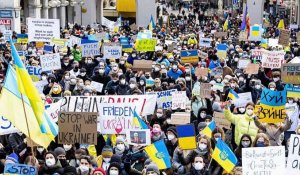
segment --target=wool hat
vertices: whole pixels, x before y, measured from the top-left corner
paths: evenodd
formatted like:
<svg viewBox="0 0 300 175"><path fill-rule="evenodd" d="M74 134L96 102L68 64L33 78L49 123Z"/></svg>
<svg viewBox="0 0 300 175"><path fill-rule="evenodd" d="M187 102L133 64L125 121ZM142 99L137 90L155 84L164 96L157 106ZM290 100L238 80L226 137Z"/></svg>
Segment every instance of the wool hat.
<svg viewBox="0 0 300 175"><path fill-rule="evenodd" d="M122 171L120 164L121 163L114 162L112 164L111 162L107 171L109 171L111 167L116 167L119 171L120 174Z"/></svg>
<svg viewBox="0 0 300 175"><path fill-rule="evenodd" d="M62 155L66 155L66 153L64 149L65 148L60 147L56 147L58 148L55 148L54 152L56 156Z"/></svg>
<svg viewBox="0 0 300 175"><path fill-rule="evenodd" d="M77 175L77 172L75 167L71 166L66 166L64 169L64 175Z"/></svg>
<svg viewBox="0 0 300 175"><path fill-rule="evenodd" d="M172 126L170 127L166 130L172 132L177 138L177 132L176 127Z"/></svg>
<svg viewBox="0 0 300 175"><path fill-rule="evenodd" d="M104 157L112 157L113 153L113 150L111 146L107 145L105 145L102 150L101 155Z"/></svg>
<svg viewBox="0 0 300 175"><path fill-rule="evenodd" d="M160 173L158 166L154 163L150 163L147 167L146 169L146 173L148 173L150 171L155 171L153 172L157 173L157 175L161 174Z"/></svg>
<svg viewBox="0 0 300 175"><path fill-rule="evenodd" d="M152 161L152 160L148 158L149 159L145 160L144 165L145 166L149 165Z"/></svg>
<svg viewBox="0 0 300 175"><path fill-rule="evenodd" d="M9 160L14 162L15 163L19 163L19 158L17 154L16 153L12 153L6 157L6 160Z"/></svg>
<svg viewBox="0 0 300 175"><path fill-rule="evenodd" d="M104 169L102 168L97 168L93 171L93 175L95 172L100 172L104 175L106 175L106 173Z"/></svg>
<svg viewBox="0 0 300 175"><path fill-rule="evenodd" d="M121 136L118 136L116 139L116 144L119 144L121 142L125 143L125 139Z"/></svg>
<svg viewBox="0 0 300 175"><path fill-rule="evenodd" d="M116 154L115 154L113 155L112 156L110 162L113 163L113 162L121 164L122 163L122 159L121 156L120 156Z"/></svg>

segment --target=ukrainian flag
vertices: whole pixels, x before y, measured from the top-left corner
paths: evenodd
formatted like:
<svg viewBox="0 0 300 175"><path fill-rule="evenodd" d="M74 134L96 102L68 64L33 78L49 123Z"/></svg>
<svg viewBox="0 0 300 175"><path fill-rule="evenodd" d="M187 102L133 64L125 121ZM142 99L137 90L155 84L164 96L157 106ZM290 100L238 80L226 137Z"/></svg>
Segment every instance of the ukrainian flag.
<svg viewBox="0 0 300 175"><path fill-rule="evenodd" d="M130 45L122 45L122 51L126 52L127 53L132 53L133 49L133 45L129 44Z"/></svg>
<svg viewBox="0 0 300 175"><path fill-rule="evenodd" d="M232 100L238 99L239 98L238 94L233 90L231 88L228 94L228 97Z"/></svg>
<svg viewBox="0 0 300 175"><path fill-rule="evenodd" d="M213 130L216 128L216 124L215 121L213 121L209 123L202 131L203 134L210 138L211 138Z"/></svg>
<svg viewBox="0 0 300 175"><path fill-rule="evenodd" d="M148 125L145 123L137 113L138 112L134 111L134 116L133 123L137 126L141 128L139 129L149 129Z"/></svg>
<svg viewBox="0 0 300 175"><path fill-rule="evenodd" d="M177 131L178 141L178 143L181 149L195 149L196 147L196 140L195 129L193 125L180 125L176 127Z"/></svg>
<svg viewBox="0 0 300 175"><path fill-rule="evenodd" d="M227 172L231 172L237 163L237 159L233 152L231 150L226 144L225 142L224 142L220 139L218 139L218 140L212 155L212 158L218 162Z"/></svg>
<svg viewBox="0 0 300 175"><path fill-rule="evenodd" d="M223 25L223 30L224 32L228 30L229 22L229 14L226 20Z"/></svg>
<svg viewBox="0 0 300 175"><path fill-rule="evenodd" d="M12 56L14 60L16 71L10 66L7 71L7 75L4 84L0 98L0 107L1 105L0 116L6 117L12 124L26 135L37 144L47 148L50 143L55 137L57 135L58 129L56 124L52 122L48 115L45 111L44 104L40 96L19 56L15 47L11 41L10 41L12 52ZM30 127L29 131L30 133L29 135L26 122L27 121ZM12 111L12 104L14 105L14 109ZM24 102L24 106L22 102L22 98ZM24 112L26 110L26 118Z"/></svg>
<svg viewBox="0 0 300 175"><path fill-rule="evenodd" d="M267 39L262 38L260 44L263 48L267 49L268 48L268 44Z"/></svg>
<svg viewBox="0 0 300 175"><path fill-rule="evenodd" d="M182 63L192 63L197 62L199 61L198 56L198 51L196 50L183 50L185 51L181 51L181 59Z"/></svg>
<svg viewBox="0 0 300 175"><path fill-rule="evenodd" d="M250 28L252 28L252 32L251 35L255 37L258 37L260 34L260 26L255 25Z"/></svg>
<svg viewBox="0 0 300 175"><path fill-rule="evenodd" d="M167 149L165 144L163 140L158 140L160 141L155 142L152 144L146 147L145 147L144 151L145 150L151 160L156 163L159 169L166 169L171 167L171 161L170 156Z"/></svg>
<svg viewBox="0 0 300 175"><path fill-rule="evenodd" d="M152 31L155 29L155 24L152 14L150 19L149 26L149 30Z"/></svg>

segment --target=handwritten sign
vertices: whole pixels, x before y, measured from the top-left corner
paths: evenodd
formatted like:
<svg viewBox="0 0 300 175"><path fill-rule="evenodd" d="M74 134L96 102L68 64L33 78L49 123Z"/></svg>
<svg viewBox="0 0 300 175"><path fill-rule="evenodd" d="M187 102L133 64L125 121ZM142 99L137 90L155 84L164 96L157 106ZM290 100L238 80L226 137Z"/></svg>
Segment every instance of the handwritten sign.
<svg viewBox="0 0 300 175"><path fill-rule="evenodd" d="M98 92L102 92L103 86L103 85L104 84L100 83L94 81L91 81L91 84L92 90L96 90Z"/></svg>
<svg viewBox="0 0 300 175"><path fill-rule="evenodd" d="M230 128L231 124L227 119L225 119L224 113L218 112L214 112L213 117L214 115L214 120L216 123L218 127L229 129L232 129Z"/></svg>
<svg viewBox="0 0 300 175"><path fill-rule="evenodd" d="M119 59L122 55L122 46L106 46L108 45L104 46L104 54L103 54L106 59L112 59L110 58Z"/></svg>
<svg viewBox="0 0 300 175"><path fill-rule="evenodd" d="M150 60L134 60L133 66L132 69L135 70L149 71L153 68L151 67L152 65L152 61Z"/></svg>
<svg viewBox="0 0 300 175"><path fill-rule="evenodd" d="M281 78L284 83L297 84L299 84L300 80L300 63L288 63L286 64L282 64L281 69Z"/></svg>
<svg viewBox="0 0 300 175"><path fill-rule="evenodd" d="M61 112L59 113L58 124L59 128L58 141L59 144L73 144L77 143L84 144L97 144L97 129L98 113L91 113L83 112L85 113L71 112Z"/></svg>
<svg viewBox="0 0 300 175"><path fill-rule="evenodd" d="M178 90L175 89L171 89L173 90L169 90L157 92L157 104L158 108L167 109L172 107L172 94Z"/></svg>
<svg viewBox="0 0 300 175"><path fill-rule="evenodd" d="M239 98L234 100L233 102L236 108L237 107L245 107L247 103L252 102L252 97L251 92L244 92L246 93L241 93L237 94L239 95Z"/></svg>
<svg viewBox="0 0 300 175"><path fill-rule="evenodd" d="M36 175L37 173L37 168L34 166L22 164L14 164L8 163L10 164L6 164L5 167L4 171L4 175Z"/></svg>
<svg viewBox="0 0 300 175"><path fill-rule="evenodd" d="M60 112L60 107L62 100L61 100L57 101L57 102L45 105L46 112L47 112L49 116L53 121L53 122L57 122L58 120L59 110Z"/></svg>
<svg viewBox="0 0 300 175"><path fill-rule="evenodd" d="M211 42L213 41L209 38L200 38L199 42L199 46L202 47L211 47Z"/></svg>
<svg viewBox="0 0 300 175"><path fill-rule="evenodd" d="M10 121L3 116L1 116L0 119L0 135L4 135L14 133L19 131L18 129L14 127Z"/></svg>
<svg viewBox="0 0 300 175"><path fill-rule="evenodd" d="M40 55L40 59L42 70L45 71L57 70L61 69L61 64L60 57L59 53L54 53L56 54L52 54Z"/></svg>
<svg viewBox="0 0 300 175"><path fill-rule="evenodd" d="M198 51L200 52L198 54L201 59L206 59L208 56L208 54L202 51Z"/></svg>
<svg viewBox="0 0 300 175"><path fill-rule="evenodd" d="M176 112L172 114L171 115L171 124L176 125L181 125L190 123L190 113L182 112Z"/></svg>
<svg viewBox="0 0 300 175"><path fill-rule="evenodd" d="M172 95L172 110L175 110L179 108L182 109L186 109L186 100L187 96L186 95L186 91L176 91L178 92L174 92Z"/></svg>
<svg viewBox="0 0 300 175"><path fill-rule="evenodd" d="M211 98L211 84L209 83L201 83L200 86L200 97L203 98L209 98L207 99Z"/></svg>
<svg viewBox="0 0 300 175"><path fill-rule="evenodd" d="M253 60L260 61L262 58L263 51L264 52L266 51L263 49L254 49L252 50L251 51L251 56Z"/></svg>
<svg viewBox="0 0 300 175"><path fill-rule="evenodd" d="M299 153L300 147L300 136L298 135L292 134L290 138L289 149L287 163L287 169L289 173L290 174L297 175L295 174L300 174L300 168L299 170L300 165L299 163L300 157Z"/></svg>
<svg viewBox="0 0 300 175"><path fill-rule="evenodd" d="M238 63L238 67L239 69L243 69L247 68L248 64L251 63L251 60L247 59L239 59Z"/></svg>
<svg viewBox="0 0 300 175"><path fill-rule="evenodd" d="M290 31L288 30L281 30L280 33L278 43L279 44L283 46L288 46L289 44L290 35Z"/></svg>
<svg viewBox="0 0 300 175"><path fill-rule="evenodd" d="M264 174L273 175L277 175L281 174L282 175L284 174L285 166L285 151L284 146L271 146L269 147L245 148L242 148L242 162L243 174L252 175Z"/></svg>
<svg viewBox="0 0 300 175"><path fill-rule="evenodd" d="M227 32L215 32L214 35L215 38L218 38L227 37L228 33L227 35Z"/></svg>
<svg viewBox="0 0 300 175"><path fill-rule="evenodd" d="M261 59L262 65L262 67L266 68L270 68L272 69L277 68L281 68L281 65L284 59L285 52L281 51L264 51L262 55L262 61Z"/></svg>
<svg viewBox="0 0 300 175"><path fill-rule="evenodd" d="M221 67L217 67L215 68L210 71L210 75L213 76L222 76L223 74L223 68Z"/></svg>
<svg viewBox="0 0 300 175"><path fill-rule="evenodd" d="M27 18L28 32L28 38L29 42L35 41L36 42L51 42L51 39L54 38L60 38L60 28L59 19L49 19L31 18Z"/></svg>
<svg viewBox="0 0 300 175"><path fill-rule="evenodd" d="M89 43L81 44L82 52L82 57L86 57L91 56L100 55L99 43L97 42L93 42L95 43Z"/></svg>
<svg viewBox="0 0 300 175"><path fill-rule="evenodd" d="M253 74L258 74L259 69L259 65L258 64L254 64L250 63L250 65L249 63L245 70L246 74L252 75Z"/></svg>
<svg viewBox="0 0 300 175"><path fill-rule="evenodd" d="M157 43L156 39L144 39L140 40L137 40L136 43L136 51L143 52L151 51L155 51L156 41Z"/></svg>

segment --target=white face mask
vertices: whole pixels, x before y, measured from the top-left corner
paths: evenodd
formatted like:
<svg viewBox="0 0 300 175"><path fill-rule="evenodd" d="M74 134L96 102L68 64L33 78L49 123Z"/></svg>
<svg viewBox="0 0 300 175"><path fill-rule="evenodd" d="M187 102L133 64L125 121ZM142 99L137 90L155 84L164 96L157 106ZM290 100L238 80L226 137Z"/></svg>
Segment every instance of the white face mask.
<svg viewBox="0 0 300 175"><path fill-rule="evenodd" d="M66 75L65 78L67 80L71 79L70 78L70 76Z"/></svg>
<svg viewBox="0 0 300 175"><path fill-rule="evenodd" d="M250 143L250 142L241 141L243 142L241 143L244 148L245 146L245 148L249 147Z"/></svg>
<svg viewBox="0 0 300 175"><path fill-rule="evenodd" d="M289 105L290 104L293 104L295 102L292 100L288 100Z"/></svg>
<svg viewBox="0 0 300 175"><path fill-rule="evenodd" d="M172 134L168 134L168 140L173 140L175 137L176 136Z"/></svg>
<svg viewBox="0 0 300 175"><path fill-rule="evenodd" d="M136 85L135 84L131 84L128 86L132 89L135 88Z"/></svg>
<svg viewBox="0 0 300 175"><path fill-rule="evenodd" d="M49 159L46 160L46 165L49 167L51 167L55 165L55 159L53 158Z"/></svg>
<svg viewBox="0 0 300 175"><path fill-rule="evenodd" d="M118 175L119 174L117 170L110 170L109 173L111 175Z"/></svg>
<svg viewBox="0 0 300 175"><path fill-rule="evenodd" d="M140 81L140 85L144 85L144 81Z"/></svg>
<svg viewBox="0 0 300 175"><path fill-rule="evenodd" d="M166 121L169 125L171 123L171 119L168 118Z"/></svg>
<svg viewBox="0 0 300 175"><path fill-rule="evenodd" d="M203 144L200 143L198 147L199 147L200 150L203 150L207 148L207 145Z"/></svg>
<svg viewBox="0 0 300 175"><path fill-rule="evenodd" d="M246 111L249 116L252 116L253 114L253 110L248 109L247 111Z"/></svg>
<svg viewBox="0 0 300 175"><path fill-rule="evenodd" d="M194 163L194 168L197 170L202 170L204 166L204 164L202 163Z"/></svg>
<svg viewBox="0 0 300 175"><path fill-rule="evenodd" d="M108 163L109 161L110 163L111 158L103 158L104 162Z"/></svg>
<svg viewBox="0 0 300 175"><path fill-rule="evenodd" d="M88 172L89 171L89 167L84 165L80 165L79 167L82 173L83 172Z"/></svg>
<svg viewBox="0 0 300 175"><path fill-rule="evenodd" d="M219 83L222 81L219 77L216 81Z"/></svg>
<svg viewBox="0 0 300 175"><path fill-rule="evenodd" d="M99 69L99 73L102 74L104 73L104 69Z"/></svg>
<svg viewBox="0 0 300 175"><path fill-rule="evenodd" d="M38 147L37 150L40 154L41 153L44 151L44 148Z"/></svg>
<svg viewBox="0 0 300 175"><path fill-rule="evenodd" d="M161 113L157 113L157 117L160 118L164 115Z"/></svg>
<svg viewBox="0 0 300 175"><path fill-rule="evenodd" d="M41 78L42 80L46 80L48 78L46 76L42 76Z"/></svg>
<svg viewBox="0 0 300 175"><path fill-rule="evenodd" d="M241 107L240 109L239 107L239 111L242 113L246 112L245 111L245 108Z"/></svg>
<svg viewBox="0 0 300 175"><path fill-rule="evenodd" d="M123 78L120 82L120 83L124 85L126 82Z"/></svg>
<svg viewBox="0 0 300 175"><path fill-rule="evenodd" d="M72 146L73 145L63 145L63 146L65 150L66 151L67 151L71 150Z"/></svg>
<svg viewBox="0 0 300 175"><path fill-rule="evenodd" d="M177 69L177 65L173 65L172 67L173 69Z"/></svg>
<svg viewBox="0 0 300 175"><path fill-rule="evenodd" d="M80 73L81 76L85 76L87 74L85 73Z"/></svg>
<svg viewBox="0 0 300 175"><path fill-rule="evenodd" d="M270 90L275 91L275 88L270 88Z"/></svg>
<svg viewBox="0 0 300 175"><path fill-rule="evenodd" d="M278 77L274 78L273 77L274 82L276 82L280 80L280 78L276 78Z"/></svg>
<svg viewBox="0 0 300 175"><path fill-rule="evenodd" d="M256 89L260 89L261 87L261 85L255 85L255 86Z"/></svg>
<svg viewBox="0 0 300 175"><path fill-rule="evenodd" d="M58 91L58 87L54 87L53 90L54 92Z"/></svg>
<svg viewBox="0 0 300 175"><path fill-rule="evenodd" d="M207 117L206 116L206 114L204 113L200 113L200 117L203 118Z"/></svg>
<svg viewBox="0 0 300 175"><path fill-rule="evenodd" d="M120 61L121 66L122 65L125 64L125 61Z"/></svg>
<svg viewBox="0 0 300 175"><path fill-rule="evenodd" d="M123 144L118 144L116 147L119 149L117 150L124 151L125 149L125 145Z"/></svg>
<svg viewBox="0 0 300 175"><path fill-rule="evenodd" d="M185 79L186 81L190 81L192 79L190 77L186 77Z"/></svg>

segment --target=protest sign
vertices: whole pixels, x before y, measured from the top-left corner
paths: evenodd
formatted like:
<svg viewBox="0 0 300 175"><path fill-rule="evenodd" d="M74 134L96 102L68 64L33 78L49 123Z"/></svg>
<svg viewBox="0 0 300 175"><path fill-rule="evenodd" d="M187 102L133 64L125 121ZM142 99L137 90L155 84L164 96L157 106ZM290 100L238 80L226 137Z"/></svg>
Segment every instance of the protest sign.
<svg viewBox="0 0 300 175"><path fill-rule="evenodd" d="M190 123L190 113L184 112L176 112L172 114L171 115L171 124L175 125L179 125L186 124Z"/></svg>
<svg viewBox="0 0 300 175"><path fill-rule="evenodd" d="M249 63L245 70L245 73L250 75L254 74L258 74L259 68L259 64L254 64L250 63L250 65Z"/></svg>
<svg viewBox="0 0 300 175"><path fill-rule="evenodd" d="M84 112L61 112L59 113L58 122L59 130L58 139L58 143L61 144L73 144L77 143L84 144L92 144L96 145L97 143L97 131L98 113Z"/></svg>
<svg viewBox="0 0 300 175"><path fill-rule="evenodd" d="M3 33L4 38L7 42L8 41L12 38L12 31L10 30L4 30Z"/></svg>
<svg viewBox="0 0 300 175"><path fill-rule="evenodd" d="M300 32L298 32L296 33L297 43L300 43Z"/></svg>
<svg viewBox="0 0 300 175"><path fill-rule="evenodd" d="M227 32L215 32L214 35L215 38L218 38L227 37Z"/></svg>
<svg viewBox="0 0 300 175"><path fill-rule="evenodd" d="M28 32L28 38L29 42L35 41L36 42L51 42L51 39L54 38L60 38L60 28L59 19L51 19L31 18L27 18Z"/></svg>
<svg viewBox="0 0 300 175"><path fill-rule="evenodd" d="M151 51L155 51L156 41L157 43L156 39L144 39L140 40L137 40L136 43L135 48L136 46L136 51L143 52Z"/></svg>
<svg viewBox="0 0 300 175"><path fill-rule="evenodd" d="M102 41L103 40L104 41L109 39L108 33L104 32L100 32L102 33L96 33L95 36L97 41Z"/></svg>
<svg viewBox="0 0 300 175"><path fill-rule="evenodd" d="M76 112L99 112L100 110L100 104L103 103L111 103L115 104L124 103L134 104L138 113L142 112L142 116L143 115L153 114L156 103L156 95L129 95L131 96L123 95L114 95L112 96L107 95L103 96L74 96L64 97L61 106L61 111Z"/></svg>
<svg viewBox="0 0 300 175"><path fill-rule="evenodd" d="M36 42L35 44L36 48L43 48L44 46L44 42ZM59 38L59 40L60 40L60 39ZM63 44L63 46L64 46L64 45Z"/></svg>
<svg viewBox="0 0 300 175"><path fill-rule="evenodd" d="M253 60L260 61L262 59L262 55L265 50L263 49L254 49L252 50L251 51L251 56Z"/></svg>
<svg viewBox="0 0 300 175"><path fill-rule="evenodd" d="M197 67L195 71L195 74L197 77L208 76L208 68L199 68Z"/></svg>
<svg viewBox="0 0 300 175"><path fill-rule="evenodd" d="M282 175L284 174L285 166L285 151L284 146L271 146L267 147L246 148L242 148L242 159L243 165L242 163L243 174L252 175L263 175L261 174L267 175L265 174L272 175Z"/></svg>
<svg viewBox="0 0 300 175"><path fill-rule="evenodd" d="M81 38L76 37L72 35L72 37L71 35L68 41L68 47L73 47L76 43L78 46L81 42Z"/></svg>
<svg viewBox="0 0 300 175"><path fill-rule="evenodd" d="M46 80L42 80L34 82L34 84L40 94L44 94L43 93L44 86L48 84L48 81Z"/></svg>
<svg viewBox="0 0 300 175"><path fill-rule="evenodd" d="M208 56L208 54L202 51L199 51L199 57L202 59L206 59Z"/></svg>
<svg viewBox="0 0 300 175"><path fill-rule="evenodd" d="M283 46L288 46L289 44L290 35L290 31L288 30L281 30L280 33L278 43L279 44Z"/></svg>
<svg viewBox="0 0 300 175"><path fill-rule="evenodd" d="M289 140L290 140L289 145L288 157L287 162L287 169L289 173L289 174L294 175L300 174L300 157L299 153L300 147L300 136L298 135L292 134Z"/></svg>
<svg viewBox="0 0 300 175"><path fill-rule="evenodd" d="M200 38L199 45L201 47L211 47L211 42L213 41L209 38Z"/></svg>
<svg viewBox="0 0 300 175"><path fill-rule="evenodd" d="M262 26L260 25L252 25L254 26L250 26L250 34L248 40L251 41L261 41L262 37Z"/></svg>
<svg viewBox="0 0 300 175"><path fill-rule="evenodd" d="M138 70L147 71L151 71L152 67L152 61L150 60L134 60L133 66L132 68L133 70L137 70L138 72Z"/></svg>
<svg viewBox="0 0 300 175"><path fill-rule="evenodd" d="M86 57L91 56L100 55L100 51L99 44L98 42L92 42L94 43L89 43L81 44L82 52L82 57Z"/></svg>
<svg viewBox="0 0 300 175"><path fill-rule="evenodd" d="M133 45L129 44L130 45L123 45L122 47L122 51L128 53L132 53L133 49Z"/></svg>
<svg viewBox="0 0 300 175"><path fill-rule="evenodd" d="M155 46L155 51L163 51L163 46Z"/></svg>
<svg viewBox="0 0 300 175"><path fill-rule="evenodd" d="M58 116L60 109L60 105L61 107L62 100L61 100L57 101L57 102L45 105L45 109L50 118L54 121L52 122L57 122L58 120Z"/></svg>
<svg viewBox="0 0 300 175"><path fill-rule="evenodd" d="M251 63L251 60L247 59L239 59L238 62L238 67L239 69L243 69L247 68L248 64Z"/></svg>
<svg viewBox="0 0 300 175"><path fill-rule="evenodd" d="M103 85L104 84L100 83L94 81L91 81L90 87L91 85L92 90L96 90L98 92L102 92L103 86Z"/></svg>
<svg viewBox="0 0 300 175"><path fill-rule="evenodd" d="M240 93L238 94L239 98L234 100L233 101L233 102L236 108L237 107L245 107L247 103L252 102L252 97L251 92L247 92L243 93Z"/></svg>
<svg viewBox="0 0 300 175"><path fill-rule="evenodd" d="M0 119L0 135L4 135L18 132L19 130L13 126L11 122L3 116L1 116Z"/></svg>
<svg viewBox="0 0 300 175"><path fill-rule="evenodd" d="M298 86L293 85L289 84L290 85L286 85L287 95L287 97L296 98L300 98L300 87Z"/></svg>
<svg viewBox="0 0 300 175"><path fill-rule="evenodd" d="M224 90L224 84L218 83L217 83L213 85L212 90L215 91L219 90L221 92L225 91Z"/></svg>
<svg viewBox="0 0 300 175"><path fill-rule="evenodd" d="M277 68L281 68L281 65L284 59L285 52L283 51L269 51L265 50L262 55L262 61L261 59L262 65L262 67L265 68L269 68L273 69Z"/></svg>
<svg viewBox="0 0 300 175"><path fill-rule="evenodd" d="M184 63L198 63L199 59L198 58L198 54L197 50L188 50L184 51L181 51L181 55L180 53L181 58L181 62Z"/></svg>
<svg viewBox="0 0 300 175"><path fill-rule="evenodd" d="M28 42L28 35L26 34L17 34L17 43L27 44Z"/></svg>
<svg viewBox="0 0 300 175"><path fill-rule="evenodd" d="M203 98L209 98L207 99L211 98L211 84L209 83L201 83L200 86L200 97Z"/></svg>
<svg viewBox="0 0 300 175"><path fill-rule="evenodd" d="M52 54L40 55L40 61L42 69L42 71L48 71L57 70L61 69L61 64L60 57L59 53L54 53L56 54Z"/></svg>
<svg viewBox="0 0 300 175"><path fill-rule="evenodd" d="M151 142L150 129L131 129L126 131L126 140L129 145L135 145L146 146L151 144Z"/></svg>
<svg viewBox="0 0 300 175"><path fill-rule="evenodd" d="M152 79L146 79L146 87L150 87L154 85L155 83L156 82Z"/></svg>
<svg viewBox="0 0 300 175"><path fill-rule="evenodd" d="M143 30L139 32L138 32L137 36L137 40L151 39L152 37L152 31L148 30Z"/></svg>
<svg viewBox="0 0 300 175"><path fill-rule="evenodd" d="M239 35L239 41L247 41L247 39L248 35L246 31L241 31Z"/></svg>
<svg viewBox="0 0 300 175"><path fill-rule="evenodd" d="M184 109L185 111L186 107L186 100L187 96L186 95L186 91L176 91L178 92L174 92L172 95L172 110L174 110L179 109L177 108Z"/></svg>
<svg viewBox="0 0 300 175"><path fill-rule="evenodd" d="M223 68L221 67L217 67L213 69L212 69L210 73L211 76L222 76L223 74Z"/></svg>
<svg viewBox="0 0 300 175"><path fill-rule="evenodd" d="M122 46L109 46L105 45L104 48L104 52L103 54L106 59L112 59L110 58L119 59L122 55Z"/></svg>
<svg viewBox="0 0 300 175"><path fill-rule="evenodd" d="M25 51L18 51L18 56L19 54L20 59L24 60L25 58Z"/></svg>
<svg viewBox="0 0 300 175"><path fill-rule="evenodd" d="M296 84L300 84L299 81L300 83L300 63L292 64L294 63L289 63L285 64L282 64L281 67L281 78L284 83Z"/></svg>
<svg viewBox="0 0 300 175"><path fill-rule="evenodd" d="M255 107L256 109L259 113L258 119L262 122L269 123L274 123L283 122L286 116L285 112L286 96L286 90L280 91L273 91L266 88L265 87L262 91L260 105L256 105Z"/></svg>
<svg viewBox="0 0 300 175"><path fill-rule="evenodd" d="M45 44L44 47L44 52L47 53L53 53L53 47L54 46Z"/></svg>
<svg viewBox="0 0 300 175"><path fill-rule="evenodd" d="M23 164L16 164L18 163L14 164L11 163L7 164L6 163L4 171L4 175L36 175L38 173L37 170L36 166L27 165Z"/></svg>
<svg viewBox="0 0 300 175"><path fill-rule="evenodd" d="M277 39L269 38L268 41L268 46L273 47L279 46L278 45L279 40Z"/></svg>
<svg viewBox="0 0 300 175"><path fill-rule="evenodd" d="M227 56L227 52L226 51L222 51L218 50L216 54L218 57L218 58L223 59L225 59Z"/></svg>
<svg viewBox="0 0 300 175"><path fill-rule="evenodd" d="M217 126L222 128L231 129L231 123L226 119L225 118L224 113L220 112L214 112L213 114L213 118L216 123Z"/></svg>
<svg viewBox="0 0 300 175"><path fill-rule="evenodd" d="M167 109L172 107L172 94L178 90L175 89L171 89L173 90L169 90L157 92L157 104L158 108Z"/></svg>
<svg viewBox="0 0 300 175"><path fill-rule="evenodd" d="M42 71L42 68L41 67L31 66L27 66L26 68L28 73L34 82L39 81L40 79L40 75Z"/></svg>

